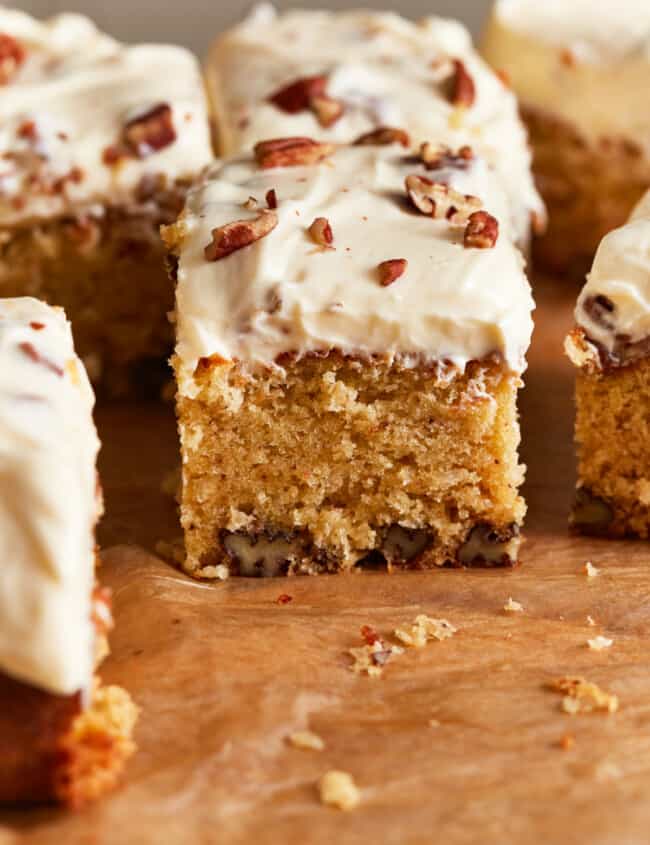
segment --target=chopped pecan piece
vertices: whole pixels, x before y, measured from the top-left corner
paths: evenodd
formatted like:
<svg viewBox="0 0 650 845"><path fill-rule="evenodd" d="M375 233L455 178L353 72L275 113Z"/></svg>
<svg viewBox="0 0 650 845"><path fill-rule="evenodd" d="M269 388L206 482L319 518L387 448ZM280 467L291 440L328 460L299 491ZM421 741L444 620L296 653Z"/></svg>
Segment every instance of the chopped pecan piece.
<svg viewBox="0 0 650 845"><path fill-rule="evenodd" d="M270 189L266 194L265 198L269 209L273 210L277 209L277 195L275 189Z"/></svg>
<svg viewBox="0 0 650 845"><path fill-rule="evenodd" d="M31 120L26 120L18 127L17 136L22 139L32 141L36 141L38 138L38 134L35 121Z"/></svg>
<svg viewBox="0 0 650 845"><path fill-rule="evenodd" d="M457 553L457 562L465 566L483 565L488 566L514 566L517 562L517 557L520 541L520 527L515 523L505 526L499 527L486 523L479 523L470 530L464 543L462 543Z"/></svg>
<svg viewBox="0 0 650 845"><path fill-rule="evenodd" d="M313 241L318 245L325 248L332 248L333 240L333 233L328 219L323 217L318 217L313 221L308 230Z"/></svg>
<svg viewBox="0 0 650 845"><path fill-rule="evenodd" d="M345 110L343 102L323 94L312 98L310 105L311 110L315 115L320 125L325 128L329 128L341 118Z"/></svg>
<svg viewBox="0 0 650 845"><path fill-rule="evenodd" d="M316 164L331 154L335 148L333 144L318 142L306 137L290 137L263 141L256 144L254 150L256 160L261 168L266 169L281 167L299 166Z"/></svg>
<svg viewBox="0 0 650 845"><path fill-rule="evenodd" d="M402 276L406 270L408 263L406 259L392 259L381 262L378 266L380 279L380 284L385 287L389 286Z"/></svg>
<svg viewBox="0 0 650 845"><path fill-rule="evenodd" d="M26 54L24 47L13 37L5 33L0 32L0 86L9 83L20 67L25 60Z"/></svg>
<svg viewBox="0 0 650 845"><path fill-rule="evenodd" d="M408 133L402 129L390 127L380 127L376 129L360 136L354 141L354 145L386 146L391 144L398 143L405 147L409 147L411 142Z"/></svg>
<svg viewBox="0 0 650 845"><path fill-rule="evenodd" d="M325 95L327 80L327 76L315 76L300 78L289 84L284 86L269 97L269 101L286 113L293 114L309 109L313 98Z"/></svg>
<svg viewBox="0 0 650 845"><path fill-rule="evenodd" d="M45 367L55 374L60 377L64 377L64 370L53 362L41 355L35 347L30 342L23 342L19 344L20 350L35 363L39 364Z"/></svg>
<svg viewBox="0 0 650 845"><path fill-rule="evenodd" d="M454 224L466 224L472 214L480 209L482 204L479 199L470 195L461 194L443 183L433 181L425 177L414 174L406 177L405 183L408 196L415 207L423 213L439 219L447 219Z"/></svg>
<svg viewBox="0 0 650 845"><path fill-rule="evenodd" d="M177 134L174 126L171 107L166 103L159 103L144 113L138 115L127 122L123 131L123 142L131 153L139 158L144 158L170 145L176 140Z"/></svg>
<svg viewBox="0 0 650 845"><path fill-rule="evenodd" d="M448 99L454 106L470 107L474 104L476 97L476 90L474 80L467 70L464 63L460 60L454 58L453 63L453 71L449 82Z"/></svg>
<svg viewBox="0 0 650 845"><path fill-rule="evenodd" d="M420 152L420 158L428 170L435 170L449 167L461 170L467 169L474 156L473 150L470 146L466 145L453 152L447 145L435 144L426 142L421 145Z"/></svg>
<svg viewBox="0 0 650 845"><path fill-rule="evenodd" d="M212 230L212 242L205 247L204 252L206 260L211 261L219 260L259 240L267 235L277 226L278 220L276 212L271 210L265 210L254 219L235 221Z"/></svg>
<svg viewBox="0 0 650 845"><path fill-rule="evenodd" d="M471 214L467 223L464 235L464 248L491 249L496 245L499 235L499 224L497 219L486 211L482 210Z"/></svg>
<svg viewBox="0 0 650 845"><path fill-rule="evenodd" d="M597 325L610 331L614 330L616 326L615 321L611 318L616 309L615 303L605 295L600 294L586 298L582 305L583 312Z"/></svg>

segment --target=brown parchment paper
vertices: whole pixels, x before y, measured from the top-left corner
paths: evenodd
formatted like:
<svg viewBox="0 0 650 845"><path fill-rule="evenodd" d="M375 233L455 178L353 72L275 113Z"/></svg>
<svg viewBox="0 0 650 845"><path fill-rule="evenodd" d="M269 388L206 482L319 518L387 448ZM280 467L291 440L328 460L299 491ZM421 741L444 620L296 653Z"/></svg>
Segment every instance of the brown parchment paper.
<svg viewBox="0 0 650 845"><path fill-rule="evenodd" d="M49 810L0 815L0 845L94 845L152 843L324 843L446 843L638 845L650 841L650 554L648 545L568 538L565 521L573 484L571 369L561 352L562 335L570 325L575 291L562 292L538 285L538 325L522 402L529 515L523 567L513 572L463 571L256 581L236 579L213 586L190 582L152 554L155 542L178 535L174 504L161 490L161 481L177 463L172 407L113 407L99 409L107 516L102 528L103 580L113 587L117 625L103 678L127 686L143 710L136 736L140 747L120 791L75 816ZM367 623L386 633L421 612L448 618L459 630L454 638L396 658L379 680L353 675L345 651L359 642L359 626ZM619 713L569 717L560 710L560 697L543 688L546 681L578 673L620 696ZM351 772L362 792L362 805L348 814L320 805L315 784L331 767ZM286 734L309 727L326 741L324 752L299 751L285 743ZM600 633L615 639L611 650L592 652L585 642ZM510 596L524 605L524 613L506 614L502 608ZM588 579L581 569L588 559L601 568L601 576ZM559 746L565 734L575 739L568 751ZM282 592L294 597L288 605L276 603Z"/></svg>

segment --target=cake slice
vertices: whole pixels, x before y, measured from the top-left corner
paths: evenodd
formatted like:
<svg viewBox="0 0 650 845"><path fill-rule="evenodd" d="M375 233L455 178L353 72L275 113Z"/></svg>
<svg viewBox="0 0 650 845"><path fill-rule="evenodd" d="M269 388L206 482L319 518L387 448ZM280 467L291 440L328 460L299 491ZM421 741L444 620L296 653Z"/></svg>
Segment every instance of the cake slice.
<svg viewBox="0 0 650 845"><path fill-rule="evenodd" d="M577 497L572 517L572 527L583 533L619 537L629 535L647 538L650 534L650 460L648 402L650 398L650 197L649 193L635 210L629 222L606 236L599 247L591 273L578 301L575 314L577 325L566 340L567 353L577 368L576 401L577 408L576 433L579 460Z"/></svg>
<svg viewBox="0 0 650 845"><path fill-rule="evenodd" d="M257 141L274 137L305 136L332 142L348 142L384 126L407 130L414 143L432 140L456 150L469 144L489 162L502 179L510 205L511 228L522 246L529 238L531 219L538 230L544 226L545 211L533 184L530 168L531 157L514 96L478 56L466 28L454 21L433 17L414 23L393 13L365 11L338 12L293 10L279 15L266 3L236 27L218 37L207 61L206 76L223 156L250 151Z"/></svg>
<svg viewBox="0 0 650 845"><path fill-rule="evenodd" d="M93 395L83 366L74 353L71 331L62 311L30 298L0 300L0 529L5 554L0 571L0 722L0 802L57 802L76 808L102 794L117 782L125 761L135 750L131 735L138 709L120 687L104 687L94 675L95 664L107 652L106 635L112 624L109 593L95 583L94 527L102 508L95 467L99 444L92 419Z"/></svg>
<svg viewBox="0 0 650 845"><path fill-rule="evenodd" d="M392 567L431 568L447 564L513 565L517 560L525 504L517 492L524 473L516 455L519 438L516 397L532 327L532 299L508 221L509 206L498 176L477 153L447 150L435 161L430 144L419 154L403 147L403 133L341 147L307 138L278 139L257 143L254 153L220 164L192 194L178 223L164 231L177 277L175 370L178 384L177 406L183 457L182 521L186 540L186 570L194 576L263 575L347 571L360 564L382 561Z"/></svg>
<svg viewBox="0 0 650 845"><path fill-rule="evenodd" d="M207 112L198 63L188 51L177 47L146 45L127 47L100 33L86 17L65 14L41 23L22 12L0 9L0 297L33 296L64 307L74 327L77 348L93 381L112 394L158 386L165 375L164 360L172 346L172 332L166 316L173 305L173 294L164 267L159 225L173 221L182 207L188 183L211 159Z"/></svg>
<svg viewBox="0 0 650 845"><path fill-rule="evenodd" d="M642 0L622 0L616 3L594 3L589 0L497 0L484 40L484 55L509 81L521 101L534 152L533 166L537 184L548 207L550 223L546 234L534 247L534 258L549 270L580 277L588 270L602 236L623 223L650 184L650 119L647 115L646 93L650 80L650 5Z"/></svg>

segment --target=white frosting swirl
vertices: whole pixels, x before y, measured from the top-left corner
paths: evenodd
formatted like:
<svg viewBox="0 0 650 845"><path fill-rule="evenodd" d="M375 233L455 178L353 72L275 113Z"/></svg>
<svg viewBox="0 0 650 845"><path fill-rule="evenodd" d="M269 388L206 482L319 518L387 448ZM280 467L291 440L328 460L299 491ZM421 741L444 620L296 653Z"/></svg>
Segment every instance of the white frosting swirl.
<svg viewBox="0 0 650 845"><path fill-rule="evenodd" d="M270 6L264 6L241 24L218 38L211 51L206 73L221 136L223 155L245 152L261 139L298 135L348 142L381 124L407 129L415 143L429 139L455 147L468 143L476 147L502 177L510 201L514 232L522 243L527 240L531 212L543 219L544 211L530 174L530 157L526 136L518 117L515 98L476 55L468 31L458 22L432 17L415 24L393 13L358 11L333 13L322 11L291 11L278 16ZM309 110L289 115L270 102L268 98L290 82L313 75L327 75L327 94L345 103L345 112L330 128L324 128ZM462 59L476 86L476 101L469 109L459 109L449 102L443 87L450 59Z"/></svg>
<svg viewBox="0 0 650 845"><path fill-rule="evenodd" d="M205 183L190 194L185 212L177 229L181 234L177 292L177 370L181 394L194 394L193 374L199 359L214 355L237 360L250 369L269 366L282 354L339 349L344 353L409 358L413 361L449 360L462 369L468 361L498 352L513 371L521 372L532 329L532 297L523 270L523 259L509 237L506 200L498 176L480 160L465 171L426 172L402 147L343 147L321 165L261 170L249 156L217 166ZM502 234L493 250L463 248L463 226L455 228L446 220L435 220L408 207L404 185L406 175L414 172L450 182L456 189L481 197L490 212L502 216ZM211 230L236 220L254 218L257 212L242 207L251 195L262 207L268 190L276 190L278 225L266 237L217 261L207 261L203 250L212 241ZM387 288L379 284L378 265L383 261L403 258L409 262L405 274ZM327 218L333 231L333 249L318 248L306 231L317 216Z"/></svg>
<svg viewBox="0 0 650 845"><path fill-rule="evenodd" d="M543 109L561 118L578 129L586 140L629 138L650 153L650 117L647 107L647 91L650 80L650 4L645 0L621 0L615 3L585 0L498 0L486 32L482 51L493 66L505 71L511 79L514 90L526 105Z"/></svg>
<svg viewBox="0 0 650 845"><path fill-rule="evenodd" d="M578 300L575 314L577 323L584 329L589 339L596 341L613 354L622 339L633 344L647 339L650 335L650 192L636 208L627 224L609 233L602 241L595 258L592 270ZM595 309L591 303L598 297L604 297L611 305Z"/></svg>
<svg viewBox="0 0 650 845"><path fill-rule="evenodd" d="M88 688L92 677L95 634L91 619L91 596L94 579L94 526L101 506L96 491L95 464L99 443L92 420L93 395L83 366L74 353L71 330L62 311L30 298L0 300L0 527L4 556L0 572L0 670L22 681L61 695Z"/></svg>
<svg viewBox="0 0 650 845"><path fill-rule="evenodd" d="M134 189L145 174L164 174L171 179L191 177L212 159L205 100L198 64L188 50L172 46L147 45L126 47L98 31L88 18L65 13L42 23L23 13L0 7L0 33L13 37L24 51L25 59L7 84L0 86L0 224L9 226L26 220L75 211L80 205L99 202L116 203L132 201ZM103 160L106 149L119 143L126 120L163 102L170 106L176 140L143 159L130 155L111 167ZM68 178L74 167L80 171L80 179ZM63 178L64 188L55 186ZM33 124L34 132L24 130Z"/></svg>

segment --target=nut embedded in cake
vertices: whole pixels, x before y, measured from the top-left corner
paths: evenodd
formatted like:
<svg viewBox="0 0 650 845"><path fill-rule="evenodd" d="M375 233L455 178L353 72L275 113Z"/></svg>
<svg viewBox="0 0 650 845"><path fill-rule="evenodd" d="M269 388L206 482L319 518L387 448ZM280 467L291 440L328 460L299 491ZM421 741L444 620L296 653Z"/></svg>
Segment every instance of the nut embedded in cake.
<svg viewBox="0 0 650 845"><path fill-rule="evenodd" d="M211 159L206 105L196 58L183 48L152 45L127 47L100 33L86 17L67 14L40 23L24 13L4 8L0 10L0 59L12 44L11 61L0 61L0 281L0 296L33 296L64 307L74 326L77 348L93 381L111 394L152 392L165 376L165 359L172 347L172 331L166 316L173 306L173 292L166 275L159 226L173 221L181 209L189 182Z"/></svg>
<svg viewBox="0 0 650 845"><path fill-rule="evenodd" d="M0 738L0 803L56 802L76 808L100 796L119 781L125 762L135 749L131 735L138 711L126 692L119 687L103 686L93 671L107 651L106 637L112 625L109 593L95 584L94 528L103 506L95 466L99 444L92 419L93 396L84 367L75 354L70 328L62 311L30 298L0 299L0 528L5 555L0 572Z"/></svg>
<svg viewBox="0 0 650 845"><path fill-rule="evenodd" d="M650 537L650 453L647 434L647 405L650 389L650 193L638 206L627 224L607 235L600 246L591 272L576 306L576 326L567 338L566 351L576 367L576 437L578 452L578 487L571 523L575 530L589 535L619 537L628 536Z"/></svg>
<svg viewBox="0 0 650 845"><path fill-rule="evenodd" d="M595 3L590 0L496 0L482 49L491 66L503 73L521 102L534 153L533 167L538 187L549 210L549 228L533 247L536 261L548 270L582 278L590 266L599 243L606 233L623 224L650 184L650 123L647 117L647 91L650 80L649 40L650 6L643 0L622 0L616 3Z"/></svg>
<svg viewBox="0 0 650 845"><path fill-rule="evenodd" d="M207 578L348 571L359 565L381 561L392 567L429 568L445 565L513 565L517 560L525 505L518 492L524 473L517 456L519 438L516 399L532 327L532 301L520 254L514 246L501 181L478 154L470 162L452 154L438 170L399 143L345 145L316 160L312 139L259 142L254 153L218 165L191 194L179 222L163 231L177 273L177 344L174 364L178 385L177 407L183 454L182 520L190 575ZM264 167L267 150L292 147L292 159L279 167Z"/></svg>

